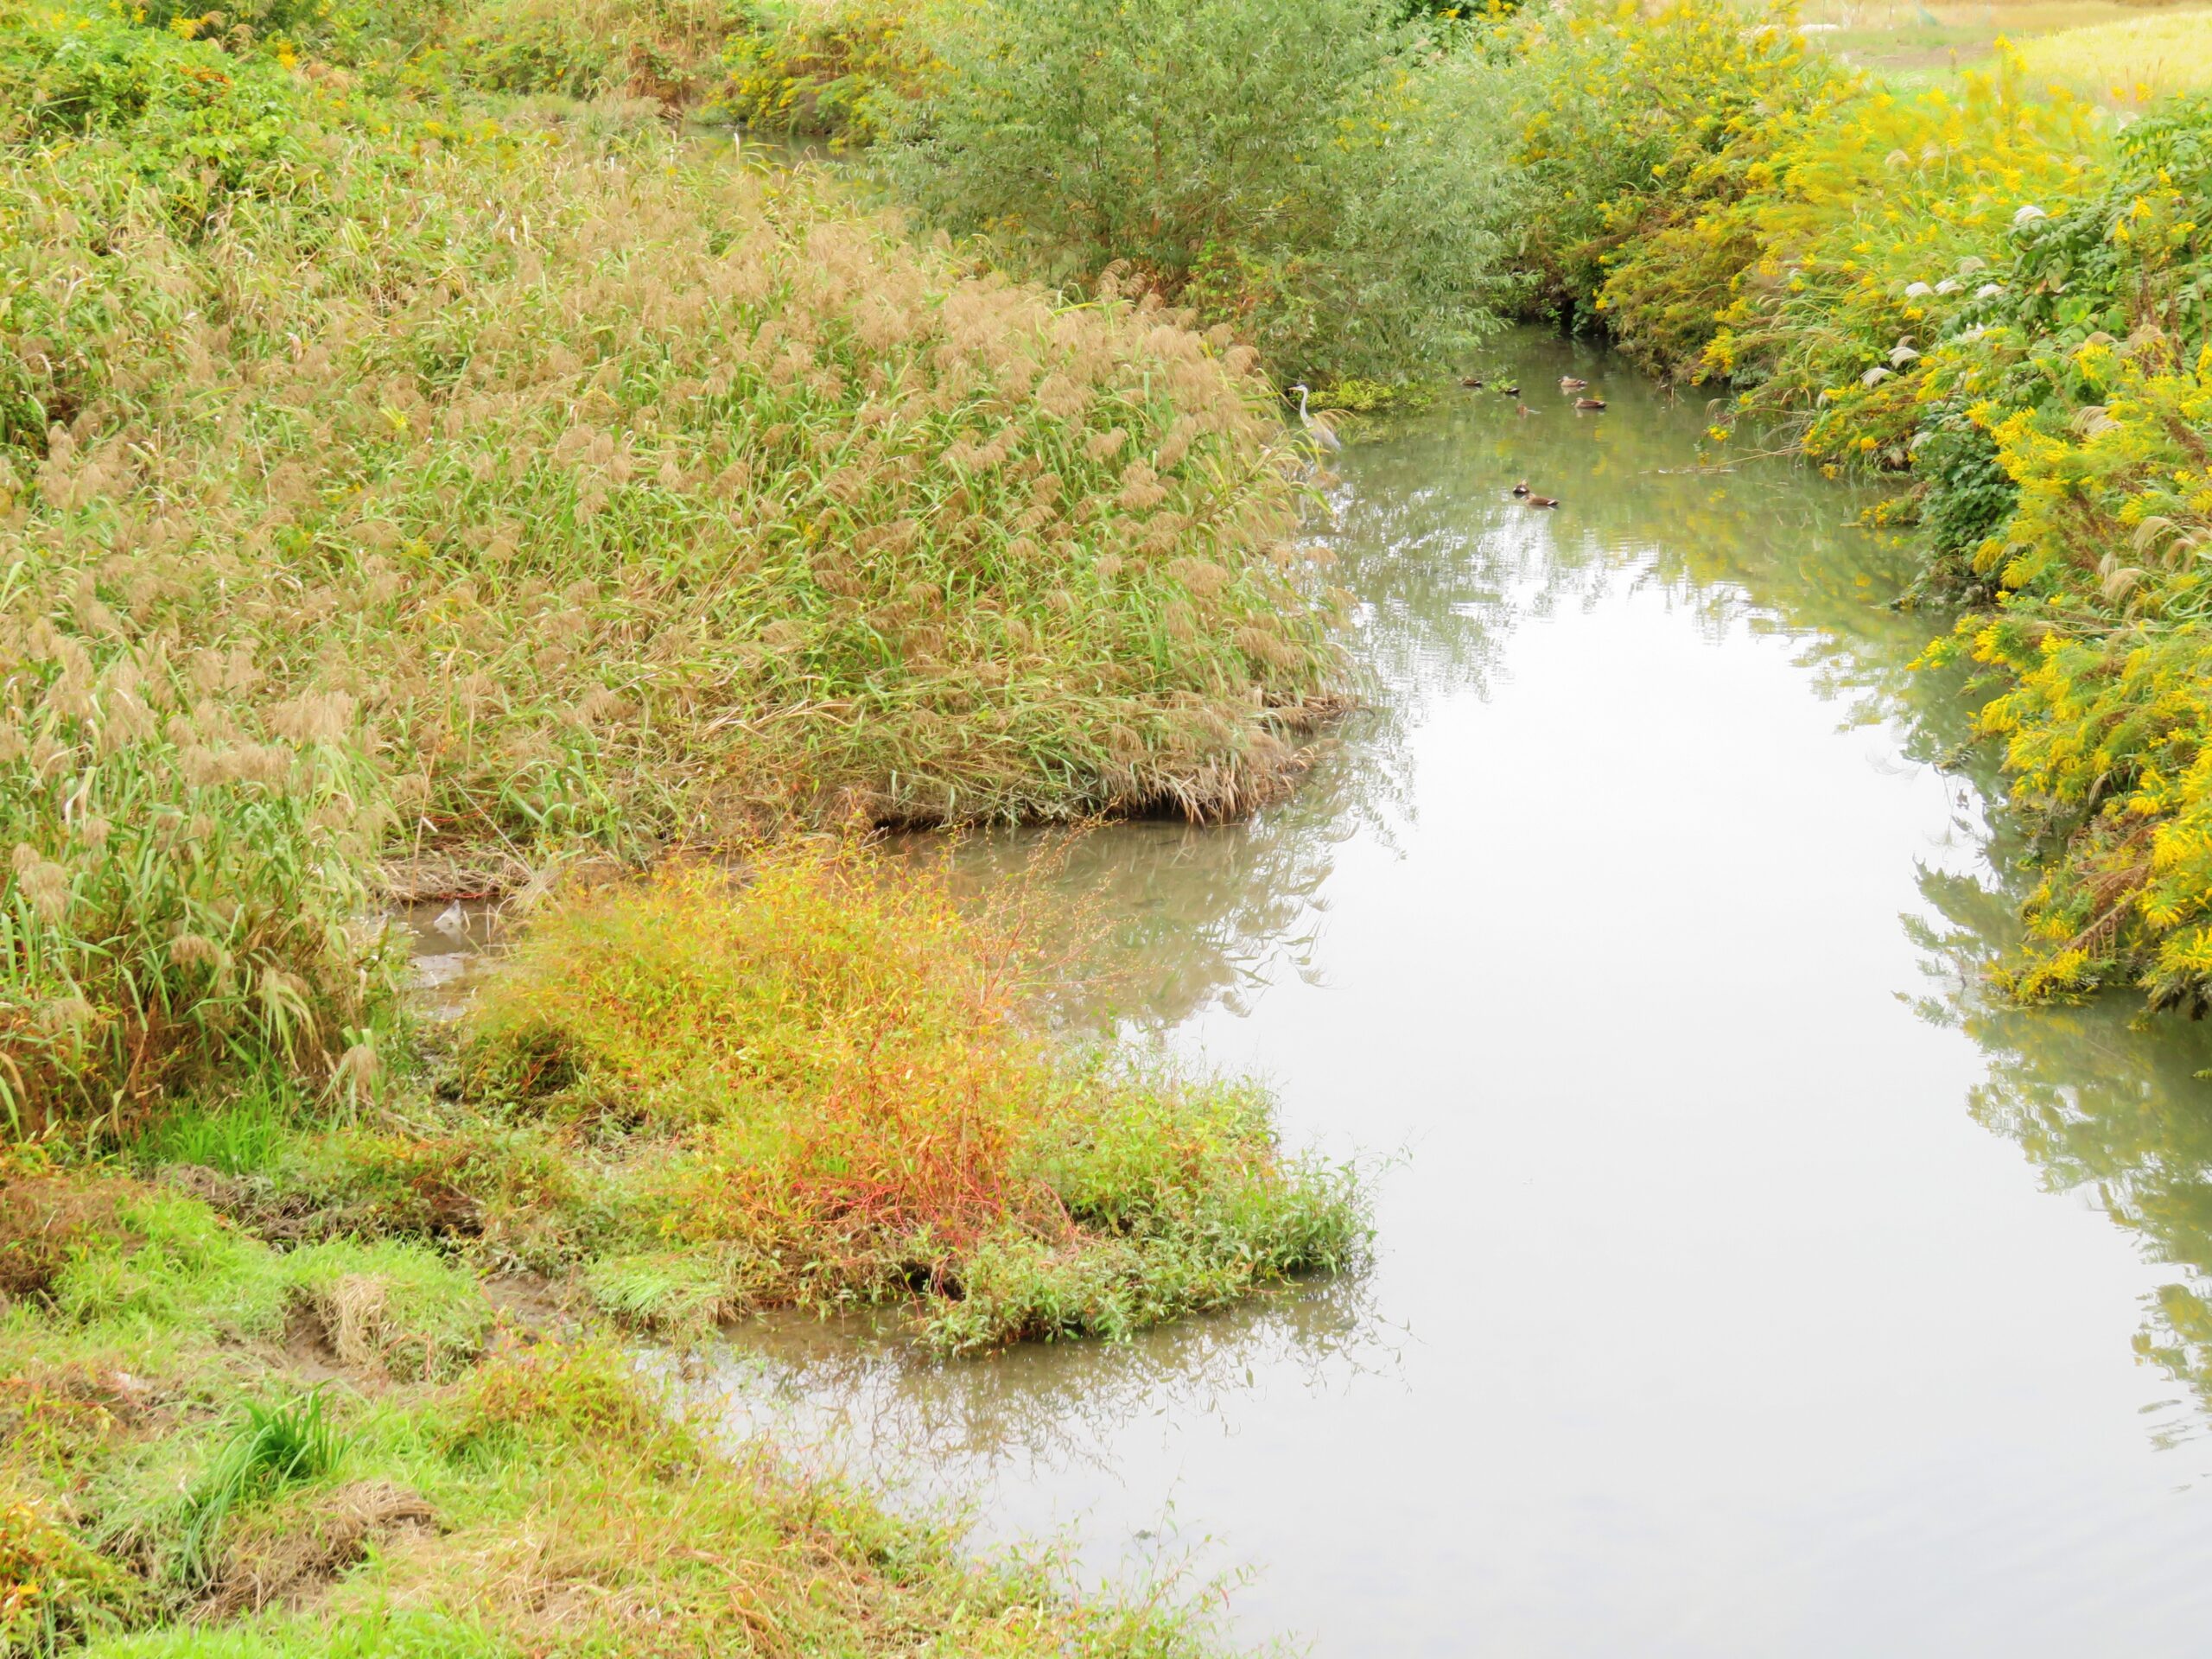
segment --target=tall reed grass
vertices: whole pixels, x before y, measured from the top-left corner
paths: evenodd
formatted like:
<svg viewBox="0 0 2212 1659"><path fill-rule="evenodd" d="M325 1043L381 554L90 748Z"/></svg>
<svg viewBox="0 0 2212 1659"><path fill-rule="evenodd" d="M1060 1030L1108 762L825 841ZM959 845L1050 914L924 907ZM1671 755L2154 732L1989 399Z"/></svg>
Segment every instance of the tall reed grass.
<svg viewBox="0 0 2212 1659"><path fill-rule="evenodd" d="M1295 533L1299 489L1251 353L1150 302L1058 301L910 241L812 175L763 176L635 119L561 133L461 112L295 56L275 16L222 39L60 6L0 44L0 264L8 296L0 393L0 827L13 854L0 896L0 1105L16 1123L122 1128L154 1094L232 1062L358 1085L372 1076L391 977L356 920L373 893L491 889L578 845L632 856L805 821L942 822L1168 809L1203 818L1243 810L1297 773L1296 734L1332 708L1338 669L1326 594ZM470 16L526 59L554 15L509 5L446 19L395 17L384 43L433 86ZM729 15L662 6L639 11L641 31L709 41Z"/></svg>

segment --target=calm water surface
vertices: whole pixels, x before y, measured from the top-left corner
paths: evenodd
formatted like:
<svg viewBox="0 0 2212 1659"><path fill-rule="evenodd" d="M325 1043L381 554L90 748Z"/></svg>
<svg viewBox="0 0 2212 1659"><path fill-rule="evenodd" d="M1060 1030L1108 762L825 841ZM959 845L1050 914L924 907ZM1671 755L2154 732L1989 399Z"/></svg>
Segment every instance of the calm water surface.
<svg viewBox="0 0 2212 1659"><path fill-rule="evenodd" d="M1249 1573L1226 1602L1234 1633L1343 1656L2176 1656L2212 1652L2212 1446L2201 1436L2192 1333L2212 1334L2188 1287L2212 1257L2212 1043L2181 1023L2133 1031L2126 1005L2022 1014L1986 1006L1973 989L2024 879L1985 823L1959 684L1907 668L1942 620L1891 610L1910 559L1853 523L1862 499L1794 468L1696 471L1700 408L1672 405L1605 359L1526 337L1501 348L1537 414L1484 392L1348 449L1327 536L1352 593L1376 708L1342 732L1298 797L1246 826L1116 828L1078 847L1058 877L1114 920L1120 1017L1190 1055L1273 1080L1294 1141L1376 1160L1378 1257L1368 1273L1114 1347L1069 1344L956 1367L912 1363L843 1327L789 1323L740 1330L712 1381L738 1423L779 1421L822 1457L931 1498L970 1502L982 1541L1060 1535L1086 1578ZM1569 367L1602 384L1611 410L1578 417L1550 386ZM1021 865L1035 843L1008 837L967 849L981 871ZM1532 512L1506 493L1520 477L1566 505Z"/></svg>

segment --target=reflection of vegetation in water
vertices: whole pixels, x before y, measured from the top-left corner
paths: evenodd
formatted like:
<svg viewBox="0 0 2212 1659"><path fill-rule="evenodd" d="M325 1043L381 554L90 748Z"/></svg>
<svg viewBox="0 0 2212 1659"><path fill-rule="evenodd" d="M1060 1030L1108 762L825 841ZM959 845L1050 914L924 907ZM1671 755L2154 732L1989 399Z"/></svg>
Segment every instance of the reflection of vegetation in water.
<svg viewBox="0 0 2212 1659"><path fill-rule="evenodd" d="M2052 1191L2088 1190L2112 1220L2138 1236L2147 1256L2176 1270L2171 1281L2147 1296L2135 1350L2187 1387L2207 1411L2212 1405L2212 1093L2203 1078L2212 1062L2212 1027L2146 1017L2117 997L2079 1005L2021 1008L1986 990L1986 967L2016 929L2018 895L2009 880L1928 870L1921 891L1940 922L1910 922L1940 988L1916 1005L1929 1020L1968 1034L1986 1055L1989 1071L1968 1099L1975 1121L2018 1144ZM1990 849L1999 855L2011 849L2001 836ZM2013 861L1998 855L1991 862L2002 870Z"/></svg>
<svg viewBox="0 0 2212 1659"><path fill-rule="evenodd" d="M742 1341L698 1387L723 1393L734 1422L749 1426L767 1419L795 1427L804 1444L835 1447L840 1459L872 1476L912 1479L925 1476L960 1488L1005 1470L1096 1463L1110 1453L1119 1430L1141 1412L1186 1420L1213 1415L1258 1376L1290 1378L1310 1391L1339 1390L1357 1376L1394 1372L1398 1356L1376 1317L1365 1274L1316 1281L1122 1343L1085 1347L1080 1365L1055 1345L1014 1348L986 1364L935 1363L877 1339L868 1323L769 1317L743 1328Z"/></svg>

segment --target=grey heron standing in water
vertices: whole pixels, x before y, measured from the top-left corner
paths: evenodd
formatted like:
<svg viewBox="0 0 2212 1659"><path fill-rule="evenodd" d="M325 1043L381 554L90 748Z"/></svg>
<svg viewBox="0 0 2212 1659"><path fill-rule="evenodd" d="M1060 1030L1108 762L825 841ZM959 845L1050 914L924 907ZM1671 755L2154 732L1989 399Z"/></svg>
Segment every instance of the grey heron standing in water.
<svg viewBox="0 0 2212 1659"><path fill-rule="evenodd" d="M1304 429L1320 448L1332 452L1341 452L1342 443L1323 418L1313 416L1308 410L1308 387L1301 383L1289 387L1300 395L1299 418Z"/></svg>

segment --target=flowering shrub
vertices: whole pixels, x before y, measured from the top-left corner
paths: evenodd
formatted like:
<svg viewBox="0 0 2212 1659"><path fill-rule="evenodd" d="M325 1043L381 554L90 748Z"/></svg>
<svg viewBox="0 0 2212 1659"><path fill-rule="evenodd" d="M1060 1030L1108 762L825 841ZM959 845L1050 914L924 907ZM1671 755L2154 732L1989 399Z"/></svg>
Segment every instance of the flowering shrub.
<svg viewBox="0 0 2212 1659"><path fill-rule="evenodd" d="M2139 970L2155 1001L2203 1007L2212 979L2212 677L2205 623L2212 614L2212 346L2184 360L2164 335L2141 336L2127 349L2099 334L2073 355L2107 398L2062 423L2049 408L2020 410L1993 423L1999 462L2018 487L2018 505L2001 534L1982 543L1976 562L1991 566L2006 599L1998 617L1968 632L1974 656L2018 675L2018 683L1984 710L1984 729L2004 736L2018 794L2072 834L2063 855L2046 874L2029 907L2036 944L2013 979L2023 994L2087 988L2123 967Z"/></svg>
<svg viewBox="0 0 2212 1659"><path fill-rule="evenodd" d="M1933 344L2004 288L2007 231L2019 219L2049 213L2093 182L2095 112L2087 105L2024 86L2016 66L2006 61L1995 73L1962 75L1955 91L1937 86L1909 97L1876 90L1848 102L1776 159L1774 188L1746 205L1742 218L1759 254L1743 275L1701 365L1705 373L1754 383L1742 401L1748 412L1794 416L1810 454L1902 468L1918 428L1924 362Z"/></svg>

